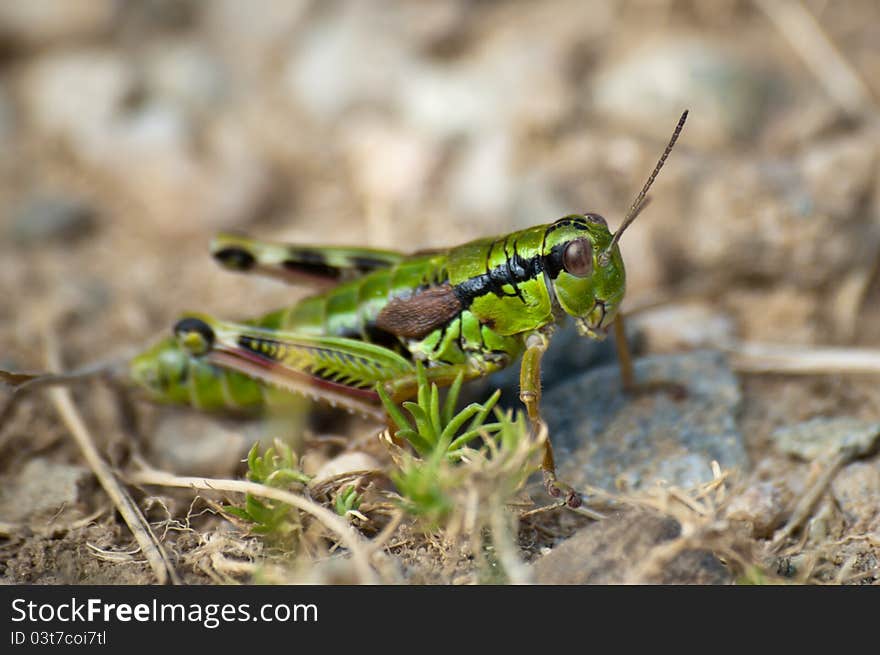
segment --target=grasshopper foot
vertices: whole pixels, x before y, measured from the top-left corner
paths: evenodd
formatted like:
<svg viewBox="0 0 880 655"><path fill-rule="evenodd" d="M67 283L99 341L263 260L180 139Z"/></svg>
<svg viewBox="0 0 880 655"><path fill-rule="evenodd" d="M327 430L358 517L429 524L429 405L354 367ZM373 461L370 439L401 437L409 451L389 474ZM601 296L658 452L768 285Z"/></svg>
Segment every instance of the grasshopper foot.
<svg viewBox="0 0 880 655"><path fill-rule="evenodd" d="M582 501L581 495L574 489L570 486L557 480L554 474L548 471L544 471L544 485L547 492L551 497L558 499L565 499L565 505L571 508L581 507Z"/></svg>

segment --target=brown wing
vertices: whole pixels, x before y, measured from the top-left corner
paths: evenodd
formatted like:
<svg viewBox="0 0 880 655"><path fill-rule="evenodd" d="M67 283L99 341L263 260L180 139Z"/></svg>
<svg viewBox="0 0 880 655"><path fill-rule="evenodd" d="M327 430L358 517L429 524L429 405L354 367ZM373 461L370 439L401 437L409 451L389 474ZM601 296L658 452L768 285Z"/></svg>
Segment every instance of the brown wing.
<svg viewBox="0 0 880 655"><path fill-rule="evenodd" d="M464 308L448 282L441 285L428 287L404 298L394 298L385 306L376 319L376 327L403 338L423 338L433 330L446 324L460 313Z"/></svg>

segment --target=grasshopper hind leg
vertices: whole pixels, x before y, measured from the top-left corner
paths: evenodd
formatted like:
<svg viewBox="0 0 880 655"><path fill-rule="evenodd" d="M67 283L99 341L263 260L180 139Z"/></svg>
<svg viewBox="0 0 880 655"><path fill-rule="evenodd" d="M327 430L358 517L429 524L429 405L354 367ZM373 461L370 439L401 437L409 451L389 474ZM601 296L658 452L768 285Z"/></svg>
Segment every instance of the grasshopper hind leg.
<svg viewBox="0 0 880 655"><path fill-rule="evenodd" d="M233 371L288 392L313 398L380 421L384 419L384 413L378 406L378 395L372 390L375 384L407 375L414 369L411 363L390 350L352 339L312 335L293 331L275 331L248 325L221 321L205 315L192 315L179 320L174 329L177 342L189 355L228 371Z"/></svg>

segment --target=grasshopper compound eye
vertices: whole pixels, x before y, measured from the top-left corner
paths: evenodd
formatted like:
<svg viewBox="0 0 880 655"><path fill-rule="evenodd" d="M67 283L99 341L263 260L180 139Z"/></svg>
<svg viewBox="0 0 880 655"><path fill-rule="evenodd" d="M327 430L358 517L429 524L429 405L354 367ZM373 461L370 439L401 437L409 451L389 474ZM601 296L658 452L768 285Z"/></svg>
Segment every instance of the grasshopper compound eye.
<svg viewBox="0 0 880 655"><path fill-rule="evenodd" d="M211 350L215 339L214 330L206 323L200 319L192 317L188 317L177 322L173 329L176 337L180 346L191 354L196 356L204 354Z"/></svg>
<svg viewBox="0 0 880 655"><path fill-rule="evenodd" d="M567 245L563 254L563 267L566 272L577 277L586 277L590 275L593 269L592 246L590 241L586 239L575 239Z"/></svg>

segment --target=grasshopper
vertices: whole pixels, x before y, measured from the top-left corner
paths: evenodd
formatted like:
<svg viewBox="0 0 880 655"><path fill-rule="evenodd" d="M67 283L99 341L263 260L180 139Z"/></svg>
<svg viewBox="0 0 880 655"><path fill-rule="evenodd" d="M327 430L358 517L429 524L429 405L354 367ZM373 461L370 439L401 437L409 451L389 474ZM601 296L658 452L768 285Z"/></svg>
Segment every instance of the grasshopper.
<svg viewBox="0 0 880 655"><path fill-rule="evenodd" d="M625 291L625 270L618 243L647 202L647 193L682 131L688 111L683 113L661 158L614 234L603 217L594 213L577 214L503 236L483 238L449 249L408 254L381 250L300 246L264 242L229 234L215 237L210 252L225 269L260 273L291 282L317 284L329 288L294 305L248 322L232 323L196 313L179 319L171 336L131 361L130 377L158 400L210 410L224 408L260 410L270 389L306 394L381 420L377 384L396 402L415 396L417 388L416 362L423 362L429 381L450 386L460 374L465 380L483 377L522 358L519 391L535 435L543 426L540 412L541 360L556 324L571 315L581 335L601 340L613 324L625 388L632 388L634 380L619 310ZM547 439L542 467L547 492L577 507L581 497L556 478L552 447Z"/></svg>

